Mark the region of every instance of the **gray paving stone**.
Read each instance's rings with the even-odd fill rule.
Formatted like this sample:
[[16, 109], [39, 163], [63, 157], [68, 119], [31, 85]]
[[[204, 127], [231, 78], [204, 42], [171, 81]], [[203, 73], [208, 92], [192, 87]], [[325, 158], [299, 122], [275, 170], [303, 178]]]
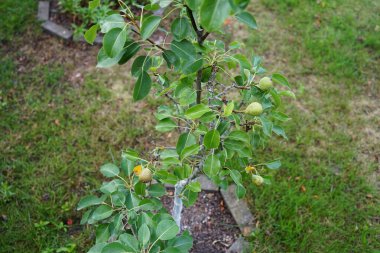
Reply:
[[95, 38], [94, 44], [101, 45], [103, 44], [103, 36], [99, 35], [97, 35], [96, 40]]
[[165, 10], [164, 8], [161, 8], [153, 12], [154, 15], [159, 16], [163, 16], [163, 14]]
[[[219, 190], [218, 186], [217, 186], [204, 175], [202, 175], [195, 179], [195, 180], [201, 183], [201, 186], [202, 190], [207, 191], [219, 191]], [[165, 184], [165, 187], [173, 190], [174, 186], [169, 184]]]
[[[98, 35], [95, 40], [94, 43], [96, 45], [102, 45], [103, 41], [103, 36], [99, 35]], [[84, 36], [80, 36], [79, 38], [74, 38], [74, 41], [82, 42], [87, 43], [85, 39], [84, 40]]]
[[196, 180], [201, 183], [201, 186], [202, 190], [209, 191], [218, 191], [219, 189], [219, 187], [215, 185], [212, 181], [207, 178], [208, 177], [204, 175], [200, 175]]
[[47, 21], [49, 18], [50, 6], [50, 2], [48, 1], [39, 1], [38, 8], [38, 12], [37, 16], [38, 20], [43, 21]]
[[43, 28], [47, 31], [64, 39], [67, 40], [71, 39], [72, 35], [73, 35], [72, 31], [69, 30], [62, 26], [50, 21], [45, 21], [42, 25]]
[[227, 188], [226, 192], [225, 190], [221, 190], [221, 193], [230, 211], [244, 236], [248, 236], [253, 230], [254, 218], [248, 207], [247, 203], [242, 199], [239, 200], [236, 196], [235, 191], [235, 185], [231, 185]]
[[227, 251], [227, 253], [248, 253], [249, 251], [249, 243], [247, 241], [246, 242], [242, 236], [235, 241]]

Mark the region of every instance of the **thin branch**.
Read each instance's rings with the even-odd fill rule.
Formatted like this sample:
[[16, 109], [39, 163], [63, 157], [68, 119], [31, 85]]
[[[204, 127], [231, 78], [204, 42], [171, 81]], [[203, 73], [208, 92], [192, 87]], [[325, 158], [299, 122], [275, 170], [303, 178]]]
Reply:
[[198, 70], [197, 74], [196, 85], [196, 92], [197, 96], [196, 99], [196, 103], [199, 104], [201, 103], [201, 97], [202, 89], [201, 85], [202, 75], [202, 70]]
[[197, 36], [197, 40], [199, 45], [202, 46], [203, 43], [206, 38], [208, 37], [209, 33], [209, 32], [204, 33], [204, 29], [201, 28], [203, 27], [198, 28], [198, 26], [196, 23], [192, 10], [186, 5], [185, 5], [188, 17], [189, 17], [193, 28]]
[[[180, 104], [173, 96], [168, 93], [164, 93], [163, 95], [169, 99], [175, 105], [178, 116], [180, 113]], [[181, 120], [182, 120], [186, 123], [186, 127], [190, 129], [191, 127], [191, 125], [189, 121], [184, 119], [178, 118], [177, 119], [177, 124], [179, 127], [177, 128], [178, 132], [182, 133], [184, 131], [180, 130], [183, 129], [181, 125]], [[163, 88], [164, 86], [164, 82], [163, 84], [159, 78], [158, 79], [158, 74], [157, 76], [157, 82], [162, 85]]]
[[[185, 121], [186, 125], [185, 125], [186, 129], [189, 129], [191, 128], [191, 126], [188, 120], [183, 120], [185, 119], [178, 118], [177, 120], [177, 124], [179, 127], [177, 129], [179, 133], [181, 133], [186, 132], [182, 129], [185, 129], [181, 125], [181, 120]], [[175, 104], [176, 110], [179, 115], [180, 113], [180, 109], [179, 105], [180, 105], [178, 101], [175, 100], [170, 94], [166, 93], [165, 96], [171, 101]]]
[[189, 17], [193, 28], [196, 33], [198, 38], [201, 38], [203, 35], [203, 31], [198, 29], [198, 27], [195, 20], [194, 16], [191, 9], [186, 5], [185, 5], [187, 13], [187, 14]]
[[[152, 40], [151, 39], [147, 39], [148, 43], [149, 42], [154, 46], [158, 48], [163, 51], [167, 50], [166, 49], [157, 44]], [[133, 27], [131, 30], [135, 33], [139, 35], [140, 36], [141, 36], [140, 32], [136, 31]]]
[[231, 86], [230, 86], [226, 88], [221, 92], [214, 97], [221, 99], [223, 98], [221, 97], [225, 95], [233, 88]]
[[[127, 19], [129, 19], [132, 23], [137, 29], [137, 30], [133, 27], [131, 27], [132, 32], [136, 33], [137, 34], [141, 37], [141, 33], [139, 32], [140, 30], [138, 25], [134, 19], [133, 17], [127, 15], [123, 16]], [[156, 43], [152, 40], [151, 39], [147, 39], [148, 43], [149, 42], [154, 46], [162, 50], [163, 51], [167, 50]]]
[[[197, 41], [200, 47], [201, 46], [202, 46], [204, 41], [207, 37], [209, 34], [210, 33], [205, 33], [204, 35], [204, 31], [203, 29], [199, 29], [196, 23], [192, 10], [186, 5], [185, 5], [187, 13], [188, 16], [191, 22], [193, 28], [197, 36]], [[202, 78], [202, 69], [201, 69], [197, 71], [196, 86], [196, 92], [197, 96], [196, 100], [197, 104], [200, 104], [201, 102], [202, 86], [201, 82]]]
[[245, 90], [249, 90], [252, 88], [248, 86], [239, 86], [235, 84], [234, 84], [231, 86], [237, 89]]
[[208, 32], [206, 32], [201, 38], [203, 42], [206, 38], [207, 38], [210, 33]]
[[184, 189], [186, 186], [187, 185], [191, 182], [200, 174], [203, 167], [203, 161], [201, 161], [197, 167], [196, 166], [192, 173], [189, 177], [180, 181], [180, 182], [182, 185]]
[[175, 105], [177, 109], [177, 113], [179, 113], [179, 106], [178, 108], [179, 102], [174, 99], [170, 94], [167, 93], [163, 94], [172, 101]]
[[212, 66], [210, 79], [208, 80], [207, 85], [208, 90], [210, 94], [208, 101], [208, 104], [211, 105], [211, 101], [214, 97], [214, 83], [216, 78], [216, 74], [218, 69], [217, 66], [217, 62], [214, 62]]

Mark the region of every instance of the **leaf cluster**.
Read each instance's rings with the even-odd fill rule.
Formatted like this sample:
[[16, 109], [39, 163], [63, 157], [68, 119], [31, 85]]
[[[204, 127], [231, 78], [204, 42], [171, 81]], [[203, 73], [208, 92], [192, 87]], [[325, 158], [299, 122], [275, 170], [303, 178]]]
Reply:
[[[227, 19], [233, 19], [246, 25], [251, 29], [256, 29], [257, 25], [253, 16], [245, 10], [250, 0], [185, 0], [181, 1], [153, 0], [148, 4], [142, 5], [139, 14], [134, 13], [128, 5], [120, 1], [120, 12], [112, 13], [89, 29], [85, 36], [88, 42], [92, 43], [99, 32], [104, 34], [103, 45], [98, 54], [98, 67], [106, 68], [132, 61], [131, 73], [136, 79], [132, 96], [136, 102], [150, 95], [167, 98], [168, 102], [158, 107], [155, 116], [157, 120], [156, 131], [163, 133], [173, 131], [177, 132], [178, 138], [175, 147], [155, 147], [150, 153], [143, 156], [132, 150], [124, 151], [124, 157], [133, 164], [127, 167], [125, 172], [128, 177], [127, 189], [120, 177], [106, 184], [113, 189], [123, 189], [116, 199], [129, 210], [149, 211], [148, 216], [153, 217], [162, 206], [157, 198], [164, 194], [164, 184], [181, 185], [185, 186], [177, 197], [181, 197], [186, 206], [193, 205], [201, 188], [199, 182], [193, 180], [200, 174], [204, 174], [220, 187], [225, 189], [231, 184], [236, 184], [236, 197], [243, 198], [246, 192], [244, 178], [258, 185], [270, 183], [268, 171], [278, 169], [281, 165], [280, 160], [262, 161], [255, 155], [255, 151], [266, 146], [270, 138], [274, 135], [287, 139], [283, 125], [290, 119], [282, 110], [283, 97], [295, 97], [287, 80], [280, 72], [268, 75], [259, 56], [242, 54], [244, 46], [242, 42], [236, 41], [226, 44], [216, 37], [224, 32], [223, 26]], [[151, 227], [142, 221], [133, 229], [133, 220], [129, 221], [130, 214], [124, 212], [121, 221], [127, 217], [129, 226], [140, 243], [140, 248], [153, 240], [147, 235], [154, 235], [162, 220], [157, 220]], [[140, 166], [151, 171], [157, 184], [147, 186], [131, 176], [131, 166]], [[114, 165], [108, 165], [113, 170], [100, 169], [105, 176], [118, 176], [120, 170]], [[113, 204], [99, 207], [108, 218], [113, 214]], [[164, 34], [165, 40], [158, 42], [154, 39], [156, 33]], [[165, 9], [163, 16], [154, 14], [161, 8]], [[94, 0], [91, 7], [96, 8], [100, 3]], [[154, 244], [161, 249], [170, 244]], [[160, 188], [162, 194], [156, 194], [156, 190], [150, 187]], [[170, 20], [170, 28], [165, 27], [166, 20]], [[140, 209], [147, 203], [149, 210]], [[155, 252], [152, 246], [147, 248], [149, 252]], [[140, 236], [139, 229], [146, 235]], [[95, 218], [88, 218], [91, 223]]]

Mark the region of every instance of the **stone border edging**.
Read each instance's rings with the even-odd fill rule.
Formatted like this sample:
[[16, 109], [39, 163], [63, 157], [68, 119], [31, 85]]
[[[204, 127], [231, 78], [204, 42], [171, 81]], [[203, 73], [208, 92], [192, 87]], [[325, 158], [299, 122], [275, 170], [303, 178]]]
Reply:
[[64, 27], [53, 22], [49, 20], [46, 21], [42, 23], [42, 28], [47, 31], [65, 40], [69, 40], [71, 39], [73, 34], [72, 31], [69, 30]]
[[244, 236], [248, 236], [253, 231], [254, 227], [254, 218], [248, 207], [248, 206], [247, 202], [243, 199], [238, 199], [236, 196], [235, 191], [236, 185], [231, 185], [226, 189], [228, 190], [222, 190], [220, 191], [229, 209], [241, 231]]
[[248, 253], [249, 251], [249, 243], [246, 241], [245, 241], [243, 237], [239, 237], [230, 247], [227, 251], [226, 253]]
[[[248, 236], [254, 229], [254, 218], [248, 207], [247, 202], [242, 199], [237, 199], [235, 192], [235, 185], [230, 185], [227, 190], [220, 190], [221, 194], [238, 226], [244, 236]], [[42, 22], [42, 28], [46, 31], [67, 41], [73, 40], [73, 31], [53, 22], [49, 20], [50, 16], [50, 1], [39, 1], [37, 19]], [[241, 253], [248, 249], [248, 244], [243, 237], [239, 237], [231, 246], [226, 253]], [[202, 175], [196, 179], [201, 183], [202, 190], [207, 191], [212, 191], [217, 192], [220, 188], [205, 176]], [[102, 45], [102, 38], [98, 36], [93, 44]], [[167, 188], [173, 188], [173, 185], [166, 185]], [[77, 40], [80, 41], [85, 42], [83, 37]]]
[[37, 19], [41, 21], [47, 21], [49, 19], [50, 13], [50, 2], [48, 1], [39, 1], [38, 6], [38, 12]]
[[[201, 189], [205, 191], [210, 191], [217, 192], [219, 191], [219, 187], [217, 186], [210, 180], [204, 175], [201, 175], [194, 180], [200, 182], [201, 186]], [[174, 186], [170, 184], [165, 184], [166, 189], [167, 188], [174, 189]]]

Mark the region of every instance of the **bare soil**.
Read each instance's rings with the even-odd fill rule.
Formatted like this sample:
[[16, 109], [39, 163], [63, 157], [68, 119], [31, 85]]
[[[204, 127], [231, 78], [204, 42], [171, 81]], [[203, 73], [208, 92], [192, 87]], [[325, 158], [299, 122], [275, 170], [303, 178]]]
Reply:
[[71, 26], [74, 22], [74, 24], [79, 24], [80, 20], [71, 14], [62, 12], [59, 5], [58, 6], [58, 1], [51, 1], [50, 4], [50, 15], [49, 19], [55, 23], [63, 25], [64, 27], [71, 28]]
[[[223, 199], [219, 192], [206, 192], [202, 191], [199, 195], [197, 202], [193, 206], [188, 208], [184, 207], [182, 214], [182, 228], [189, 231], [192, 235], [194, 240], [194, 245], [191, 251], [193, 253], [215, 253], [226, 252], [228, 248], [232, 245], [239, 236], [240, 232], [238, 227]], [[173, 205], [173, 198], [164, 196], [162, 200], [165, 207], [170, 211]], [[174, 192], [170, 192], [171, 197]]]

